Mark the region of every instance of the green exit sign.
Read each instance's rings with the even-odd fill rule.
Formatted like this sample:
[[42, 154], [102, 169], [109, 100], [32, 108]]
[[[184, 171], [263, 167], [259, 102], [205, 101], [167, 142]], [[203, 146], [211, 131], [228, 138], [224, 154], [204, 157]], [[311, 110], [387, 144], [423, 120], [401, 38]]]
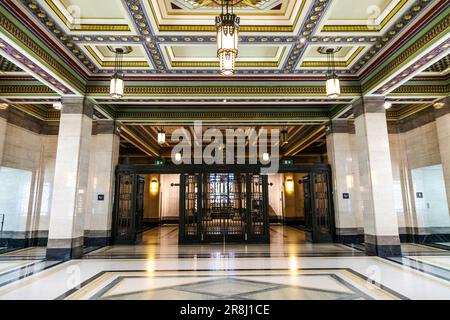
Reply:
[[164, 166], [165, 165], [165, 161], [161, 160], [156, 160], [155, 163], [156, 166]]
[[290, 159], [286, 159], [281, 162], [285, 165], [292, 165], [294, 164], [294, 160]]

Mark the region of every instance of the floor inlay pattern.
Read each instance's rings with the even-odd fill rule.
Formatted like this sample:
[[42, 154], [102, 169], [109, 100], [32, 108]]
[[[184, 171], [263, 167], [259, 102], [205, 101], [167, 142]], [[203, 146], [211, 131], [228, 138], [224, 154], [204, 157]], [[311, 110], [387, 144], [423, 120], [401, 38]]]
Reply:
[[92, 299], [105, 300], [128, 299], [187, 299], [191, 300], [224, 299], [251, 300], [266, 299], [325, 299], [329, 300], [380, 299], [450, 299], [450, 251], [424, 245], [408, 244], [402, 245], [404, 257], [386, 259], [366, 256], [362, 250], [339, 244], [313, 244], [304, 242], [304, 233], [294, 228], [273, 226], [270, 245], [221, 244], [203, 245], [177, 245], [177, 227], [169, 226], [145, 231], [143, 244], [132, 246], [111, 246], [90, 251], [83, 259], [64, 262], [53, 262], [38, 258], [45, 256], [45, 248], [27, 248], [0, 255], [0, 300], [69, 299]]
[[182, 300], [186, 299], [199, 300], [258, 300], [262, 299], [267, 300], [275, 299], [280, 300], [315, 300], [392, 299], [400, 299], [400, 296], [387, 292], [346, 270], [333, 270], [298, 270], [295, 275], [287, 271], [239, 272], [219, 273], [213, 276], [204, 272], [184, 272], [180, 275], [169, 272], [158, 272], [151, 274], [144, 272], [106, 272], [90, 283], [71, 294], [59, 298], [67, 299], [88, 299], [111, 300], [123, 299], [144, 300]]

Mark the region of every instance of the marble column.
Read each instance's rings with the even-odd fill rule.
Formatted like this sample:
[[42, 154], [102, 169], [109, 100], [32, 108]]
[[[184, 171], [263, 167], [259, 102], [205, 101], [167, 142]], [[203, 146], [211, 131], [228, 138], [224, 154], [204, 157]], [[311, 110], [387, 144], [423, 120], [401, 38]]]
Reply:
[[7, 110], [0, 110], [0, 167], [2, 164], [3, 158], [3, 154], [4, 146], [6, 138], [7, 120]]
[[436, 122], [436, 126], [439, 144], [439, 148], [443, 169], [447, 198], [448, 203], [450, 208], [450, 97], [447, 97], [440, 102], [444, 103], [444, 107], [435, 111]]
[[55, 169], [55, 173], [50, 215], [49, 236], [47, 248], [47, 260], [62, 260], [78, 258], [82, 256], [84, 229], [84, 221], [86, 209], [88, 182], [90, 148], [92, 128], [93, 106], [92, 102], [86, 98], [80, 97], [63, 98], [63, 107], [61, 113]]
[[87, 219], [85, 225], [85, 244], [88, 246], [104, 246], [110, 244], [113, 206], [115, 183], [115, 170], [119, 160], [120, 139], [117, 124], [111, 120], [100, 120], [94, 125], [93, 136], [91, 146], [91, 151], [89, 177], [89, 200], [87, 213], [88, 213]]
[[354, 102], [353, 109], [354, 113], [360, 177], [360, 189], [364, 219], [365, 245], [367, 254], [382, 256], [397, 256], [401, 254], [398, 223], [395, 210], [394, 199], [393, 177], [388, 135], [387, 123], [383, 97], [363, 97]]
[[329, 162], [332, 168], [334, 207], [335, 211], [336, 233], [339, 242], [346, 243], [362, 243], [364, 240], [364, 230], [358, 225], [358, 214], [362, 214], [354, 203], [358, 201], [359, 196], [355, 187], [355, 183], [354, 174], [360, 174], [354, 171], [354, 162], [358, 160], [353, 158], [350, 137], [352, 129], [352, 125], [348, 123], [348, 120], [332, 120], [327, 127], [327, 149]]

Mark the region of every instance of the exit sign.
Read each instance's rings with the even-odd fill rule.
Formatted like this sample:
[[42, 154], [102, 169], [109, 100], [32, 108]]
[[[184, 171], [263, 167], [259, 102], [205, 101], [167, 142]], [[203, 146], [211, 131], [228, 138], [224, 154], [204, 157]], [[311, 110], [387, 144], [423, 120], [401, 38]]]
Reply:
[[285, 165], [292, 165], [294, 164], [294, 160], [290, 159], [286, 159], [281, 162]]
[[155, 163], [156, 166], [164, 166], [165, 165], [165, 161], [161, 160], [156, 160]]

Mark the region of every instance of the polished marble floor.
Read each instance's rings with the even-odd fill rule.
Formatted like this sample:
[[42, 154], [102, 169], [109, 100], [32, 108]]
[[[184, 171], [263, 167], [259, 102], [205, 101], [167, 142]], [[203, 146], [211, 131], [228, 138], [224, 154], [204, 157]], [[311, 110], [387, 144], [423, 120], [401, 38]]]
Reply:
[[291, 227], [271, 226], [271, 245], [246, 245], [228, 244], [206, 245], [177, 245], [178, 229], [172, 225], [146, 231], [142, 244], [135, 246], [110, 246], [87, 253], [83, 259], [64, 262], [45, 261], [45, 248], [28, 248], [0, 255], [0, 299], [94, 299], [98, 300], [147, 299], [159, 300], [172, 299], [206, 300], [213, 299], [283, 299], [357, 300], [376, 299], [390, 300], [405, 299], [450, 299], [450, 251], [434, 247], [415, 244], [406, 244], [402, 246], [404, 257], [384, 259], [366, 256], [360, 248], [337, 244], [311, 244], [305, 242], [304, 233]]

